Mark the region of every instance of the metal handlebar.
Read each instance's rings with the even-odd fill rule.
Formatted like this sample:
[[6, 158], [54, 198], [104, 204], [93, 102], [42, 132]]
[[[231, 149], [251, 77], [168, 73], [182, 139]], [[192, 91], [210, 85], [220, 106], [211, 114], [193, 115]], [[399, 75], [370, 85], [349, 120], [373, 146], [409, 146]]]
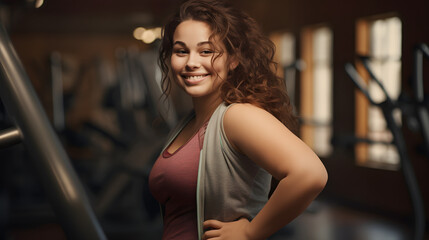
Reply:
[[371, 59], [367, 56], [358, 56], [358, 57], [369, 74], [370, 78], [379, 86], [386, 98], [387, 103], [393, 104], [393, 101], [382, 83], [375, 75], [375, 73], [374, 73], [369, 65], [369, 60]]
[[371, 104], [376, 105], [378, 105], [378, 103], [376, 103], [370, 95], [367, 89], [365, 82], [359, 74], [355, 68], [351, 63], [346, 63], [345, 66], [345, 70], [351, 79], [362, 93], [364, 94]]

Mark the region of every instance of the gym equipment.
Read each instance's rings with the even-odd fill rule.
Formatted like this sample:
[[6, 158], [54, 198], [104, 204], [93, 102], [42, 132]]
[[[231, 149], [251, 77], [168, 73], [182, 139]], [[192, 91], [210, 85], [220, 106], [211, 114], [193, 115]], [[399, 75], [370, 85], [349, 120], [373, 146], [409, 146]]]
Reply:
[[0, 62], [1, 66], [0, 79], [0, 95], [7, 111], [15, 123], [15, 127], [4, 130], [0, 133], [0, 148], [9, 146], [20, 141], [35, 155], [31, 160], [35, 171], [39, 177], [52, 206], [69, 239], [106, 239], [104, 234], [95, 216], [81, 184], [72, 167], [69, 160], [44, 111], [7, 34], [1, 22], [0, 24]]
[[429, 135], [429, 117], [427, 107], [422, 104], [424, 102], [422, 69], [422, 59], [423, 55], [429, 58], [429, 52], [426, 45], [422, 44], [415, 49], [415, 63], [413, 87], [416, 101], [411, 104], [403, 101], [399, 98], [395, 102], [389, 95], [380, 80], [376, 77], [369, 64], [370, 57], [364, 56], [358, 56], [359, 61], [361, 62], [372, 80], [378, 85], [385, 96], [384, 102], [377, 102], [372, 98], [367, 89], [365, 82], [351, 63], [345, 63], [345, 71], [358, 88], [366, 97], [372, 105], [377, 106], [381, 109], [387, 125], [393, 136], [393, 143], [396, 147], [400, 158], [401, 169], [405, 179], [406, 184], [408, 188], [413, 208], [415, 225], [414, 226], [414, 239], [419, 240], [423, 239], [425, 231], [425, 214], [424, 205], [412, 164], [410, 160], [407, 152], [405, 140], [401, 130], [401, 126], [397, 124], [394, 118], [393, 113], [395, 109], [403, 109], [403, 112], [415, 112], [420, 124], [421, 131], [427, 144]]
[[[79, 128], [71, 128], [65, 124], [63, 129], [57, 128], [65, 146], [90, 151], [90, 156], [86, 155], [72, 154], [72, 161], [94, 207], [95, 212], [108, 236], [137, 234], [142, 237], [157, 234], [159, 229], [152, 226], [154, 218], [159, 216], [159, 204], [153, 203], [147, 186], [147, 180], [151, 166], [158, 155], [163, 143], [163, 135], [167, 134], [168, 130], [175, 125], [176, 113], [166, 106], [158, 106], [168, 102], [160, 102], [161, 90], [156, 74], [156, 49], [141, 52], [136, 48], [117, 48], [116, 53], [116, 68], [112, 68], [105, 59], [97, 57], [88, 62], [80, 64], [78, 69], [73, 69], [79, 73], [92, 69], [97, 73], [95, 78], [83, 78], [83, 74], [77, 74], [69, 91], [62, 93], [53, 93], [53, 101], [58, 101], [57, 105], [64, 103], [63, 111], [58, 111], [59, 119], [63, 119], [73, 113], [70, 109], [76, 109], [75, 103], [80, 102], [87, 94], [78, 94], [84, 81], [94, 81], [93, 84], [101, 94], [101, 101], [93, 106], [101, 115], [104, 111], [110, 114], [106, 121], [118, 128], [113, 131], [98, 120], [88, 115], [78, 121]], [[50, 66], [52, 74], [52, 89], [62, 90], [53, 86], [67, 76], [60, 69], [68, 69], [67, 56], [57, 52], [55, 60], [51, 57]], [[159, 128], [151, 125], [161, 114], [165, 122]], [[172, 115], [162, 115], [163, 111]]]
[[426, 152], [427, 157], [429, 158], [429, 104], [429, 99], [426, 99], [424, 92], [423, 69], [423, 57], [429, 58], [429, 49], [428, 45], [424, 44], [418, 44], [414, 50], [414, 63], [413, 80], [412, 85], [414, 98], [415, 114], [417, 117], [424, 141], [425, 144], [423, 148]]
[[287, 91], [292, 105], [295, 112], [296, 112], [295, 106], [296, 86], [296, 74], [297, 70], [299, 72], [305, 69], [306, 65], [305, 61], [303, 60], [298, 59], [291, 63], [291, 64], [283, 66], [283, 73], [284, 71], [283, 77], [285, 81]]

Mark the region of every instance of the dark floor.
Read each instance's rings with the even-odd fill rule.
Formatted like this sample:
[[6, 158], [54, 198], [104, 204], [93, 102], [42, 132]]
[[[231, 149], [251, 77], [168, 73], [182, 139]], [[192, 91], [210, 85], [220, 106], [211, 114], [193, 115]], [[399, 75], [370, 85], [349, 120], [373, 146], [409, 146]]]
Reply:
[[278, 240], [282, 239], [291, 240], [408, 240], [412, 239], [412, 233], [411, 226], [400, 220], [396, 220], [373, 213], [355, 209], [337, 204], [333, 204], [328, 202], [316, 201], [310, 208], [285, 228], [269, 240]]
[[[412, 227], [401, 220], [392, 218], [342, 205], [327, 201], [317, 200], [305, 212], [294, 221], [269, 239], [270, 240], [377, 240], [408, 240], [412, 239]], [[110, 225], [106, 222], [103, 226], [110, 240], [124, 240], [145, 239], [150, 240], [155, 239], [160, 239], [161, 223], [159, 219], [149, 223], [131, 224], [122, 227], [114, 224]], [[54, 240], [65, 239], [60, 227], [54, 224], [45, 224], [45, 225], [24, 229], [16, 230], [5, 239], [10, 240], [36, 240], [34, 239]]]

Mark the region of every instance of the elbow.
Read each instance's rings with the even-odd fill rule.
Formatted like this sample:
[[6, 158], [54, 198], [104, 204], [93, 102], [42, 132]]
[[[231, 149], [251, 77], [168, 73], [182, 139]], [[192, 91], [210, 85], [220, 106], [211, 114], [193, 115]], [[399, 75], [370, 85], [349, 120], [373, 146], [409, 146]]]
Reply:
[[[297, 181], [301, 183], [300, 185], [303, 190], [314, 197], [318, 195], [325, 187], [327, 183], [328, 179], [328, 174], [324, 166], [320, 163], [321, 164], [316, 164], [301, 166], [300, 170], [296, 169], [294, 176]], [[292, 178], [292, 174], [288, 176]]]
[[283, 177], [278, 178], [282, 182], [288, 182], [292, 184], [299, 189], [313, 197], [317, 196], [321, 192], [322, 192], [326, 185], [328, 180], [328, 173], [325, 167], [321, 161], [317, 158], [315, 158], [319, 161], [303, 161], [296, 165], [284, 173]]
[[325, 168], [324, 167], [321, 174], [320, 172], [320, 175], [317, 180], [315, 184], [316, 187], [319, 192], [321, 192], [325, 187], [327, 183], [328, 179], [328, 174]]
[[307, 183], [312, 192], [316, 193], [314, 194], [319, 194], [325, 187], [327, 183], [328, 179], [328, 174], [324, 166], [322, 165], [321, 167], [314, 169], [313, 169], [306, 174], [306, 178], [308, 179]]

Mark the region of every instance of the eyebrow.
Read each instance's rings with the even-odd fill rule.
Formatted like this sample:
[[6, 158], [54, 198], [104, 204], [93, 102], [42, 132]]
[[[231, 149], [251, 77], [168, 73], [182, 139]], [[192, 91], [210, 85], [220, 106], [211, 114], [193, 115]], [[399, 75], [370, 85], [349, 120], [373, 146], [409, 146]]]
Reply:
[[[210, 41], [202, 41], [204, 42], [200, 42], [196, 45], [199, 46], [207, 44], [210, 44], [211, 46], [212, 42]], [[180, 41], [175, 41], [173, 45], [179, 45], [186, 46], [186, 44], [184, 42]]]

